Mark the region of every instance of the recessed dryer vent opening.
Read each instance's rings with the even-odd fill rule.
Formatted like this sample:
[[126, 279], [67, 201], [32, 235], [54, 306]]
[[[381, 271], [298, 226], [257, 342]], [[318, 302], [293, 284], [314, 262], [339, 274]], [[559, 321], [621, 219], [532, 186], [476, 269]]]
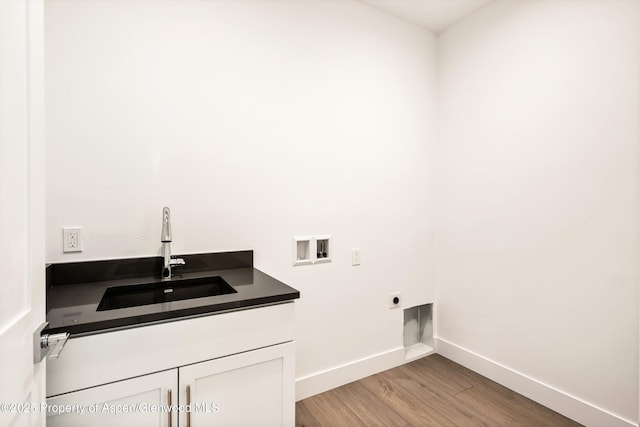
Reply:
[[432, 312], [433, 304], [427, 304], [404, 309], [403, 343], [405, 350], [405, 360], [412, 360], [429, 354], [434, 352], [433, 333], [433, 316]]

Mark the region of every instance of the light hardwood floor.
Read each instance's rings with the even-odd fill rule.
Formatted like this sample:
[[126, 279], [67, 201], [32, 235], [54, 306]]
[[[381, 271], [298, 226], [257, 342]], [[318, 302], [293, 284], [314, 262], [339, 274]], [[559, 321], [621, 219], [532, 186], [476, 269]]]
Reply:
[[575, 422], [529, 399], [439, 355], [432, 355], [408, 364], [380, 373], [298, 402], [296, 406], [296, 425], [308, 427], [385, 426], [522, 426], [540, 427], [581, 426]]

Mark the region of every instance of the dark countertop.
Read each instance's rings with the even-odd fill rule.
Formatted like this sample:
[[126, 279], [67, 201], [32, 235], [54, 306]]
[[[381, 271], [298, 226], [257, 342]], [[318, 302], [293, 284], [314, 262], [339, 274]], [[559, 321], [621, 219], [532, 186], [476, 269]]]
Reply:
[[135, 327], [151, 323], [179, 320], [188, 317], [208, 315], [231, 310], [246, 309], [260, 305], [286, 302], [299, 298], [299, 291], [254, 268], [252, 250], [231, 253], [186, 255], [177, 257], [185, 258], [187, 268], [175, 270], [174, 280], [219, 276], [235, 289], [236, 293], [101, 311], [96, 309], [108, 287], [135, 285], [162, 281], [158, 274], [163, 261], [159, 257], [60, 264], [53, 264], [47, 267], [47, 333], [68, 332], [74, 337], [111, 331], [117, 329]]

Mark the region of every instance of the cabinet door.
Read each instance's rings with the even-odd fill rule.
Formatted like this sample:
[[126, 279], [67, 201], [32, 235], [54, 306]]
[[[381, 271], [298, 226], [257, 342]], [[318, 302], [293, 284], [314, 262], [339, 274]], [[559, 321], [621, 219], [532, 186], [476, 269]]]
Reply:
[[190, 404], [190, 413], [184, 412], [180, 414], [180, 427], [239, 426], [293, 426], [295, 420], [294, 343], [290, 342], [179, 368], [180, 396], [180, 404]]
[[[118, 427], [166, 427], [177, 426], [177, 416], [175, 411], [167, 411], [169, 404], [177, 405], [177, 368], [131, 379], [52, 397], [47, 399], [47, 427]], [[172, 401], [168, 402], [170, 392]], [[61, 409], [65, 413], [58, 413]]]

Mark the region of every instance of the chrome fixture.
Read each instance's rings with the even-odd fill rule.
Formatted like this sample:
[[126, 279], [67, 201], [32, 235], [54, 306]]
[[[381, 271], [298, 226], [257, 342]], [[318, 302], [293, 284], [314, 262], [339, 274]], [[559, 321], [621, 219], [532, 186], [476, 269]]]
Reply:
[[162, 277], [167, 280], [171, 279], [172, 273], [172, 267], [176, 267], [185, 265], [185, 261], [180, 258], [171, 258], [171, 251], [170, 244], [172, 240], [172, 237], [170, 221], [170, 211], [168, 207], [163, 207], [163, 221], [161, 237], [162, 247], [162, 252], [164, 260], [162, 272]]
[[70, 336], [70, 334], [65, 332], [56, 334], [49, 334], [43, 333], [44, 329], [50, 324], [47, 322], [43, 322], [36, 330], [33, 335], [34, 351], [34, 355], [33, 359], [34, 363], [38, 363], [48, 356], [48, 358], [57, 359], [62, 351], [66, 343]]

